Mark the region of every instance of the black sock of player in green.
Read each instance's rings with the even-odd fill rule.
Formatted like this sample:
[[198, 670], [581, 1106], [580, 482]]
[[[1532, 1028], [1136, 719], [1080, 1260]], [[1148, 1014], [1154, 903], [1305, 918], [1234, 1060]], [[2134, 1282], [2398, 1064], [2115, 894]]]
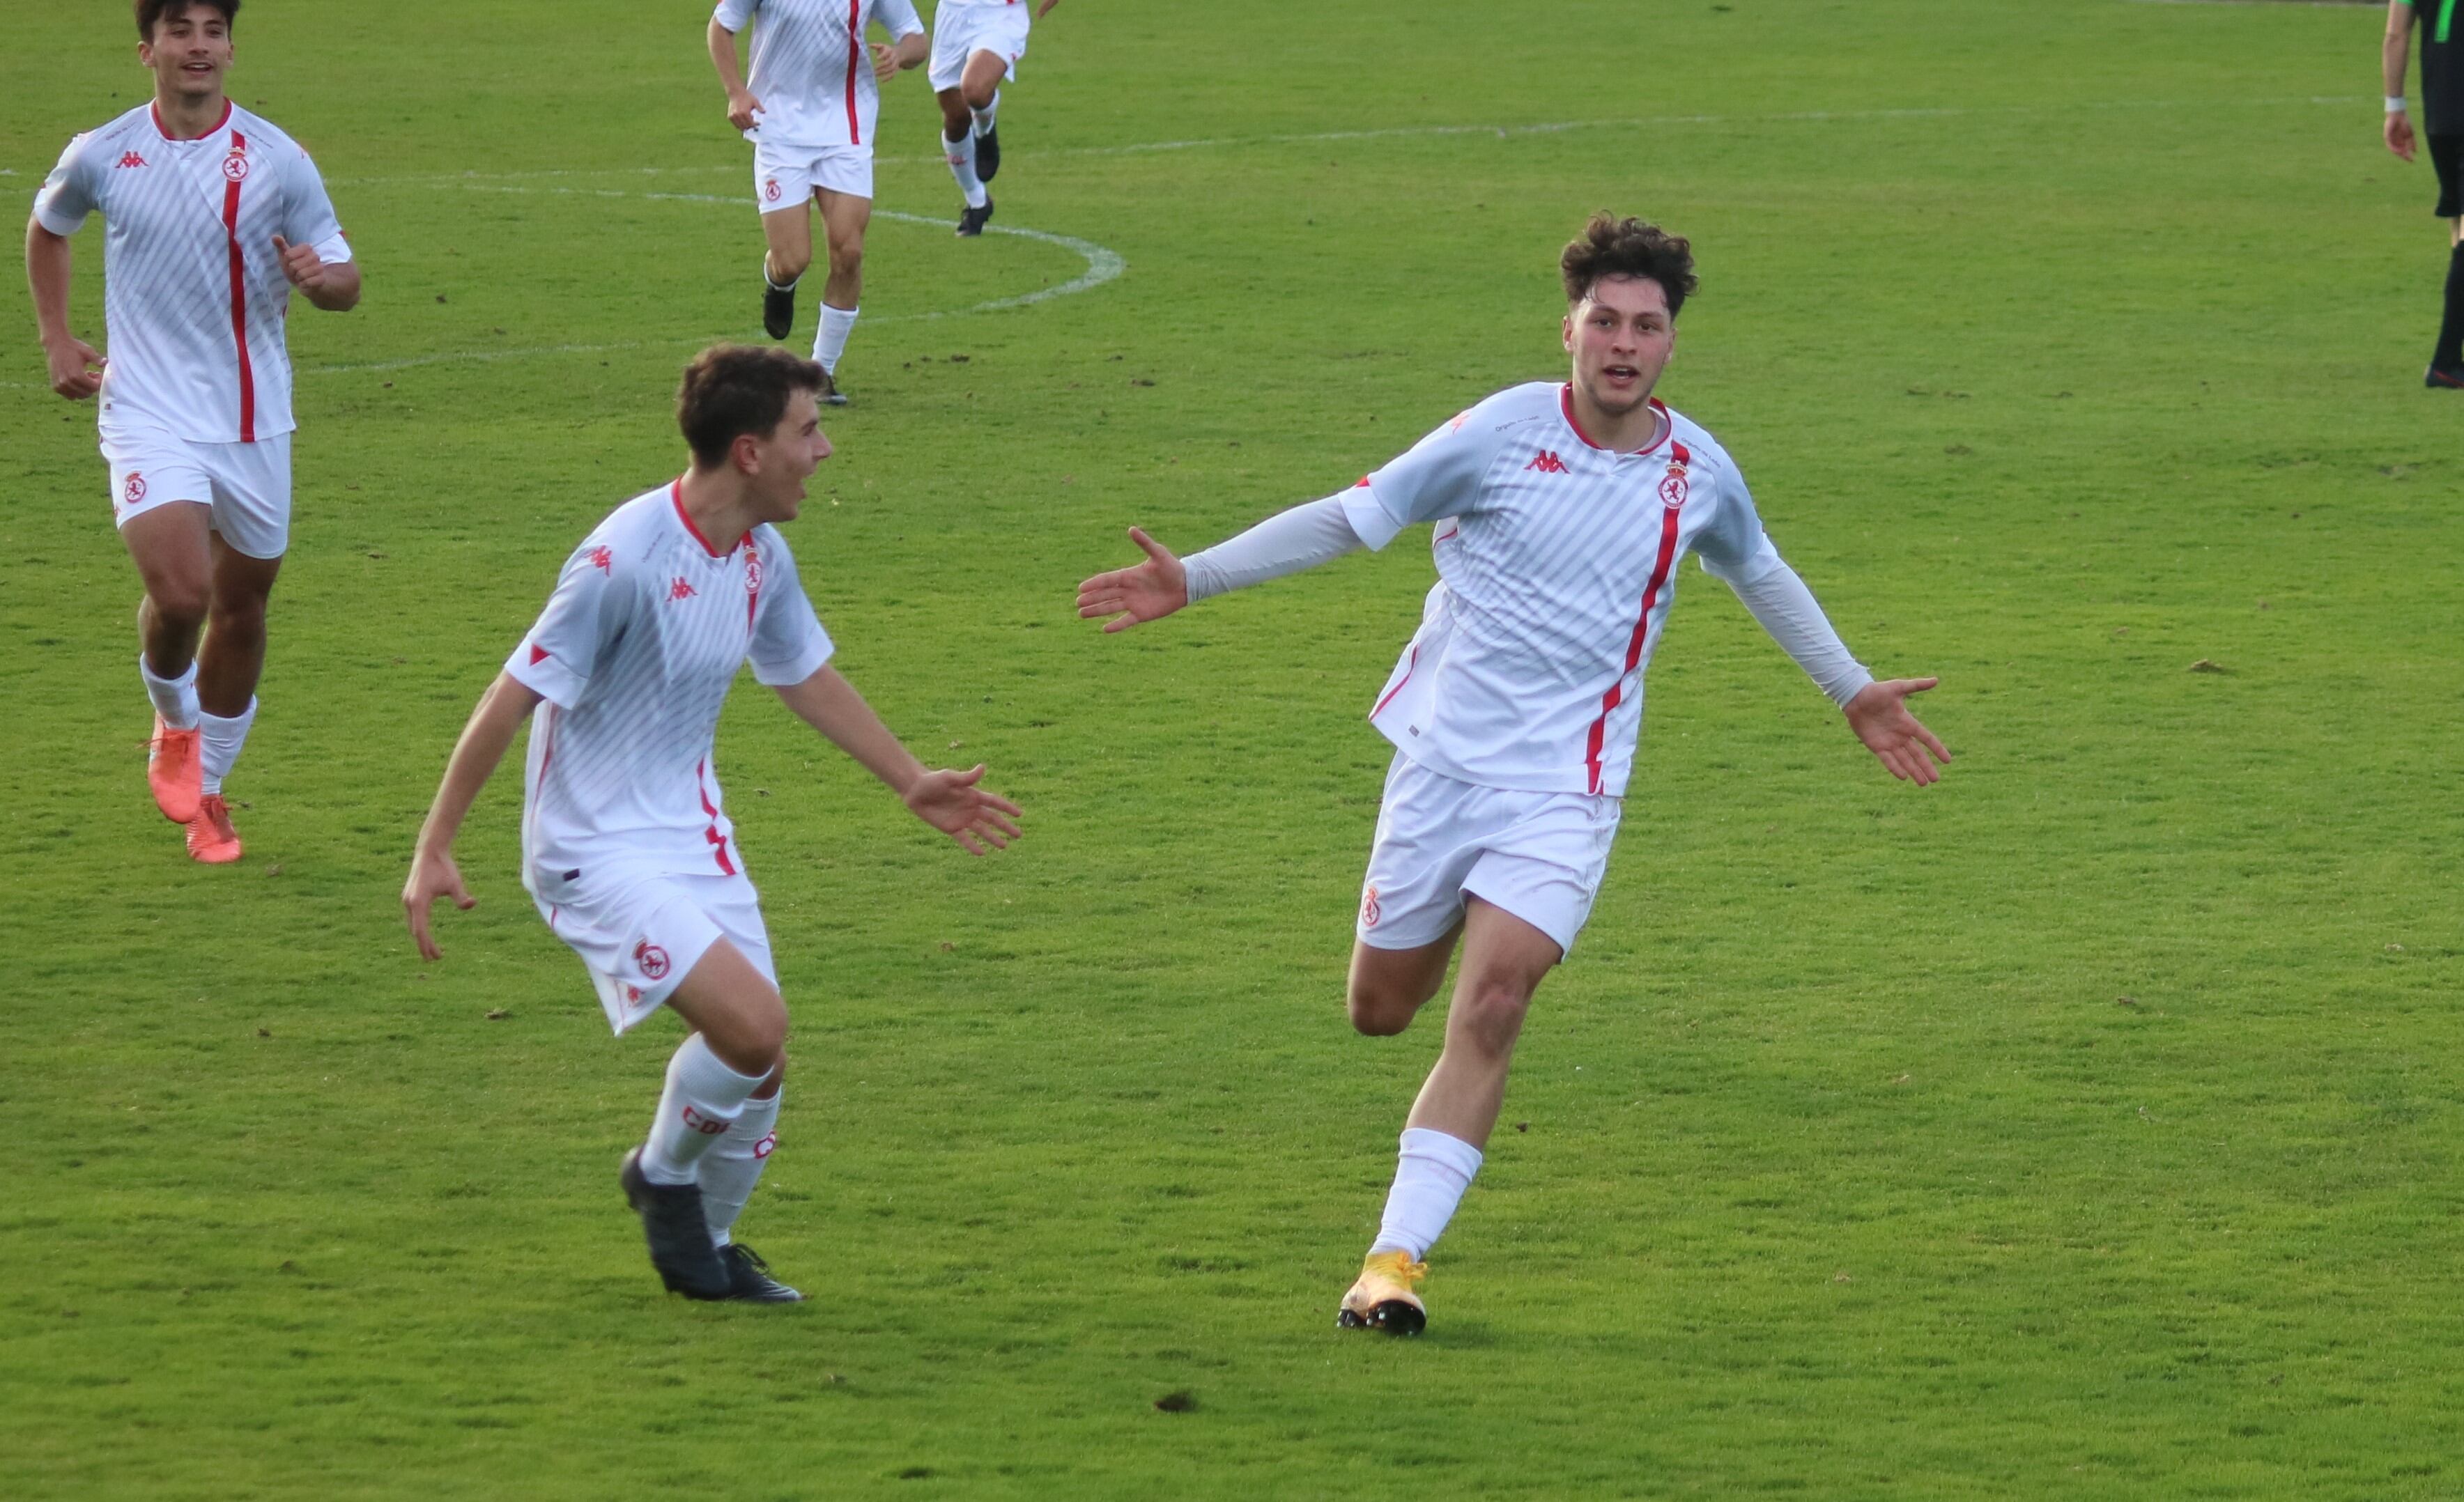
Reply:
[[2459, 243], [2453, 250], [2445, 290], [2445, 309], [2441, 329], [2431, 360], [2432, 368], [2452, 373], [2464, 366], [2464, 243]]

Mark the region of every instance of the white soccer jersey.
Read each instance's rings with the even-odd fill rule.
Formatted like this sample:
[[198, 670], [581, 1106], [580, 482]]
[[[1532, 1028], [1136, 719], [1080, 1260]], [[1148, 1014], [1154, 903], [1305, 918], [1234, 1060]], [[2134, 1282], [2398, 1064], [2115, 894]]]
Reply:
[[1022, 0], [938, 0], [935, 10], [936, 22], [943, 12], [958, 11], [994, 11], [1013, 9], [1031, 13], [1032, 8]]
[[307, 153], [270, 121], [228, 103], [220, 123], [199, 140], [176, 140], [165, 133], [151, 102], [73, 140], [35, 197], [34, 216], [53, 234], [73, 235], [98, 210], [106, 220], [104, 276], [108, 355], [99, 416], [101, 426], [153, 425], [198, 443], [244, 443], [293, 430], [292, 372], [284, 337], [290, 288], [272, 242], [276, 235], [315, 250], [328, 263], [353, 258], [320, 178]]
[[719, 0], [713, 17], [729, 32], [740, 33], [748, 24], [755, 27], [746, 85], [763, 106], [746, 139], [783, 148], [871, 144], [879, 101], [878, 86], [864, 37], [869, 24], [877, 18], [896, 40], [925, 31], [911, 0]]
[[1730, 584], [1749, 584], [1781, 565], [1735, 464], [1704, 429], [1655, 403], [1669, 430], [1651, 449], [1624, 454], [1595, 446], [1574, 424], [1569, 386], [1536, 381], [1499, 392], [1454, 419], [1346, 494], [1345, 512], [1365, 543], [1380, 549], [1411, 522], [1437, 521], [1433, 548], [1440, 578], [1427, 596], [1422, 621], [1377, 698], [1371, 720], [1409, 758], [1443, 774], [1485, 787], [1623, 795], [1642, 717], [1643, 674], [1671, 608], [1678, 559], [1689, 550]]
[[592, 870], [617, 864], [633, 873], [733, 874], [741, 868], [712, 758], [717, 715], [738, 670], [749, 662], [757, 681], [776, 687], [800, 683], [827, 662], [833, 647], [803, 591], [791, 553], [774, 526], [760, 525], [725, 553], [713, 550], [686, 516], [678, 481], [629, 501], [609, 514], [572, 554], [543, 612], [506, 664], [506, 671], [543, 696], [531, 729], [525, 783], [524, 882], [537, 896], [539, 873], [587, 883]]

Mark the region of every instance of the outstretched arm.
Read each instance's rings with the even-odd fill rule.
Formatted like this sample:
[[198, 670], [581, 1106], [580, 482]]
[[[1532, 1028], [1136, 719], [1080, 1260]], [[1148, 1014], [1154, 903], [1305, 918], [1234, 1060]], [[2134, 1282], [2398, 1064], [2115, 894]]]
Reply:
[[1905, 707], [1905, 698], [1937, 686], [1935, 678], [1879, 682], [1853, 657], [1800, 577], [1767, 544], [1743, 583], [1732, 579], [1730, 585], [1766, 631], [1843, 710], [1852, 729], [1895, 777], [1925, 785], [1940, 779], [1937, 762], [1947, 764], [1950, 756], [1942, 744]]
[[476, 903], [467, 891], [451, 852], [452, 841], [475, 798], [496, 768], [521, 724], [542, 701], [541, 694], [502, 672], [482, 697], [456, 743], [440, 786], [417, 838], [412, 866], [402, 896], [410, 931], [424, 959], [433, 961], [442, 957], [430, 931], [430, 912], [434, 900], [447, 896], [466, 911]]
[[998, 850], [1020, 836], [1018, 805], [978, 785], [986, 769], [980, 764], [966, 772], [926, 769], [889, 729], [856, 689], [836, 669], [825, 666], [799, 683], [775, 689], [786, 706], [896, 793], [918, 818], [950, 837], [971, 854], [983, 855], [987, 844]]
[[1285, 511], [1217, 546], [1180, 560], [1138, 528], [1130, 528], [1129, 536], [1149, 555], [1144, 563], [1088, 578], [1079, 587], [1077, 602], [1080, 619], [1114, 616], [1103, 628], [1109, 633], [1157, 619], [1196, 601], [1311, 567], [1366, 546], [1346, 513], [1343, 497], [1331, 497]]

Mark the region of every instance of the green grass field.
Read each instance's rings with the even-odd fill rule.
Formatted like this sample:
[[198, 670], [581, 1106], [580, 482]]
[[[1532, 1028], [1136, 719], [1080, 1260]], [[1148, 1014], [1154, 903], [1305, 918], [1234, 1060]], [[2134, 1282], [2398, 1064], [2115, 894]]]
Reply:
[[[1172, 5], [1070, 0], [1043, 24], [1005, 110], [998, 224], [1089, 245], [878, 220], [832, 458], [790, 535], [846, 671], [927, 756], [989, 763], [1032, 835], [984, 862], [941, 843], [747, 682], [720, 731], [726, 778], [798, 1023], [780, 1156], [741, 1229], [812, 1300], [788, 1312], [662, 1299], [612, 1172], [645, 1124], [673, 1022], [611, 1042], [581, 970], [517, 885], [517, 771], [500, 773], [459, 847], [482, 903], [417, 964], [395, 897], [453, 732], [596, 518], [675, 470], [674, 372], [704, 339], [755, 335], [759, 232], [691, 6], [249, 4], [231, 87], [316, 150], [369, 278], [356, 314], [297, 313], [299, 504], [256, 734], [232, 787], [248, 860], [197, 869], [143, 795], [131, 570], [111, 531], [91, 411], [51, 396], [23, 302], [0, 375], [0, 602], [7, 1000], [0, 1004], [0, 1495], [27, 1498], [1243, 1496], [2433, 1497], [2464, 1491], [2459, 856], [2464, 402], [2420, 390], [2446, 255], [2429, 173], [2380, 149], [2369, 7], [1950, 3]], [[1935, 790], [1892, 784], [1723, 588], [1685, 570], [1619, 850], [1582, 949], [1541, 994], [1484, 1176], [1435, 1255], [1427, 1339], [1338, 1339], [1330, 1317], [1375, 1224], [1401, 1116], [1439, 1035], [1353, 1036], [1339, 993], [1386, 747], [1361, 719], [1430, 577], [1423, 536], [1111, 640], [1072, 618], [1075, 580], [1128, 559], [1127, 523], [1188, 548], [1347, 483], [1487, 390], [1558, 372], [1554, 251], [1593, 207], [1646, 213], [1694, 237], [1704, 279], [1663, 391], [1739, 455], [1774, 535], [1868, 663], [1945, 678], [1923, 708], [1958, 758]], [[0, 187], [29, 196], [67, 137], [143, 98], [122, 6], [28, 7], [9, 30], [30, 71], [0, 97]], [[886, 103], [880, 209], [954, 217], [920, 75]], [[78, 327], [100, 343], [100, 233], [79, 237]], [[979, 312], [1079, 278], [1109, 251], [1127, 271], [1083, 292]]]

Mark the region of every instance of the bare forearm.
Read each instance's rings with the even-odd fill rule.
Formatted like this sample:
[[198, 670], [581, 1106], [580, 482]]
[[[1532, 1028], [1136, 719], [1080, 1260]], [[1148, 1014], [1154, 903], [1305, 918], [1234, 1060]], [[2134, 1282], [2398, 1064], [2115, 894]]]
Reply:
[[2388, 99], [2405, 96], [2409, 52], [2408, 35], [2391, 28], [2383, 41], [2383, 76], [2384, 93]]
[[328, 264], [318, 285], [301, 287], [301, 292], [310, 303], [323, 312], [348, 312], [359, 303], [363, 288], [362, 275], [356, 261], [338, 264]]
[[744, 85], [737, 36], [714, 18], [707, 27], [707, 43], [710, 55], [724, 93], [732, 97], [742, 91]]
[[903, 798], [924, 772], [924, 767], [890, 730], [857, 690], [835, 668], [824, 667], [803, 682], [776, 690], [789, 708]]
[[39, 222], [30, 218], [26, 240], [26, 261], [40, 339], [47, 346], [69, 336], [69, 307], [74, 257], [68, 241], [45, 229]]
[[924, 63], [929, 55], [929, 40], [926, 33], [915, 33], [899, 39], [895, 45], [894, 56], [901, 70], [911, 70]]
[[476, 797], [497, 767], [522, 723], [542, 700], [540, 694], [507, 674], [500, 674], [481, 699], [456, 743], [441, 784], [418, 837], [419, 849], [441, 851], [448, 850]]

